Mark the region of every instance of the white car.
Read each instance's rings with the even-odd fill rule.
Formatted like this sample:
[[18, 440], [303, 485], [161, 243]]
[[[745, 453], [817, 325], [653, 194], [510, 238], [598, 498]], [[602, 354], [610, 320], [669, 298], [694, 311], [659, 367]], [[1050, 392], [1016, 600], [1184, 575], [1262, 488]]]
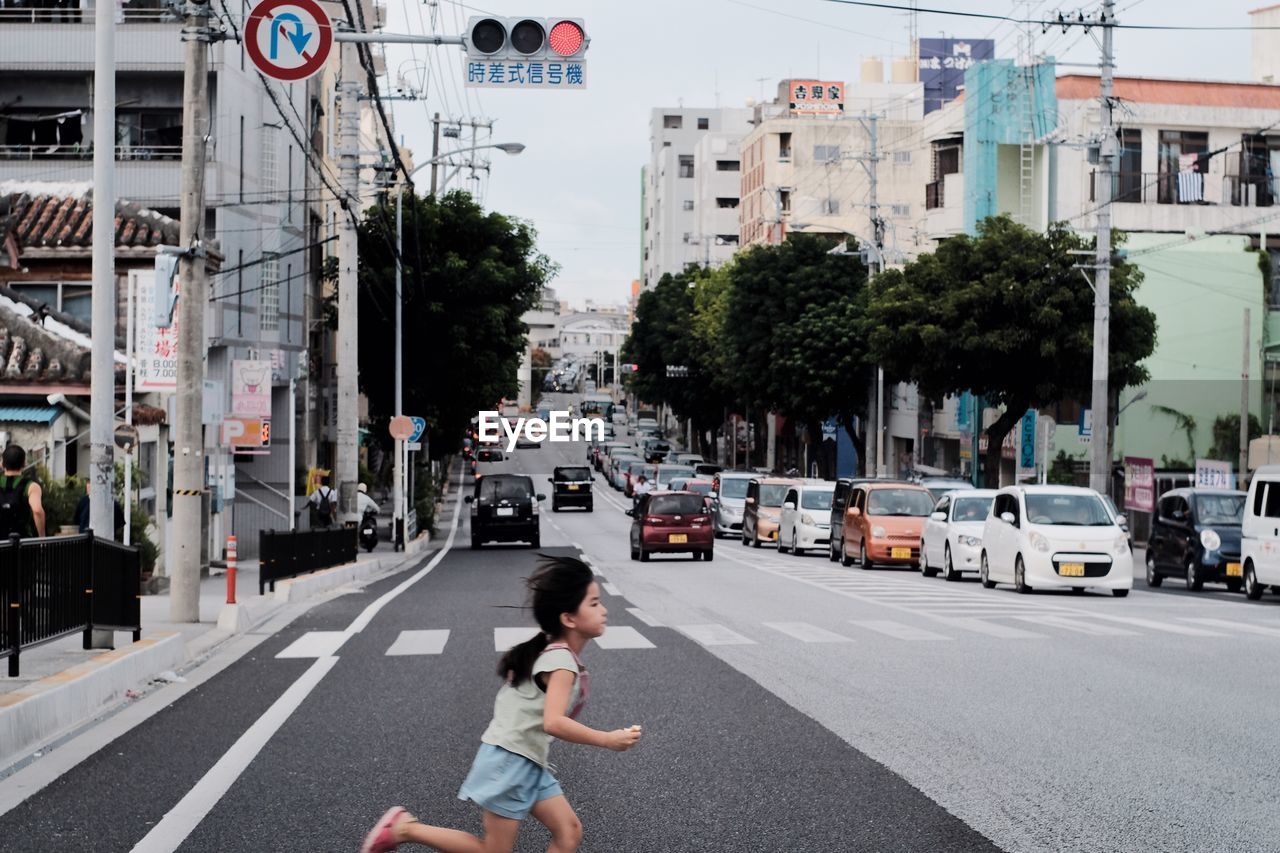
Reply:
[[780, 553], [790, 552], [797, 556], [803, 556], [807, 550], [819, 548], [830, 549], [830, 513], [835, 487], [834, 482], [821, 483], [808, 483], [791, 486], [784, 497], [779, 526], [778, 549]]
[[963, 572], [977, 573], [980, 567], [983, 530], [997, 491], [969, 488], [945, 493], [939, 500], [923, 527], [921, 554], [921, 571], [927, 577], [936, 576], [940, 570], [947, 581], [959, 580]]
[[1037, 587], [1067, 587], [1078, 593], [1089, 587], [1109, 588], [1116, 597], [1127, 596], [1133, 585], [1133, 560], [1128, 538], [1095, 490], [1073, 486], [1009, 486], [998, 491], [983, 530], [979, 573], [984, 587], [991, 588], [1000, 582], [1011, 583], [1019, 593], [1026, 593]]
[[1280, 464], [1259, 467], [1250, 482], [1248, 496], [1245, 502], [1241, 533], [1241, 553], [1243, 564], [1243, 580], [1245, 593], [1250, 600], [1259, 600], [1269, 585], [1273, 592], [1280, 592]]

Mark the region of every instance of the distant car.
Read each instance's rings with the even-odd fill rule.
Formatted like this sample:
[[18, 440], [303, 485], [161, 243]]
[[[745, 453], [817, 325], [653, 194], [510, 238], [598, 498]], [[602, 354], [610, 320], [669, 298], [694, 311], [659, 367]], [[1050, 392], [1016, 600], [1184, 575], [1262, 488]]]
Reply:
[[695, 474], [700, 477], [713, 477], [724, 469], [723, 466], [713, 463], [694, 463]]
[[499, 449], [487, 447], [481, 447], [475, 453], [475, 458], [477, 462], [498, 462], [503, 461], [504, 457], [503, 452]]
[[549, 480], [552, 484], [551, 506], [554, 513], [566, 506], [579, 506], [589, 512], [593, 511], [593, 499], [592, 488], [595, 476], [587, 466], [558, 466], [553, 469], [553, 475]]
[[960, 478], [944, 477], [924, 477], [914, 481], [928, 490], [936, 503], [946, 492], [957, 490], [971, 490], [975, 487], [971, 482]]
[[1239, 592], [1243, 583], [1243, 567], [1241, 555], [1241, 530], [1247, 494], [1241, 491], [1182, 488], [1167, 492], [1160, 497], [1150, 534], [1145, 557], [1146, 583], [1158, 588], [1166, 577], [1181, 577], [1189, 590], [1198, 592], [1206, 582], [1224, 583], [1231, 592]]
[[540, 532], [538, 502], [545, 499], [545, 495], [535, 493], [531, 477], [519, 474], [488, 474], [477, 479], [472, 494], [465, 496], [465, 502], [470, 505], [471, 549], [478, 549], [485, 541], [527, 541], [535, 548], [540, 547]]
[[664, 462], [671, 449], [671, 445], [668, 441], [658, 438], [647, 438], [642, 443], [641, 448], [642, 452], [641, 455], [648, 461], [656, 464]]
[[701, 494], [710, 501], [710, 494], [713, 490], [714, 482], [710, 479], [701, 479], [686, 476], [671, 479], [669, 486], [672, 491], [688, 491]]
[[758, 475], [749, 481], [742, 517], [742, 544], [760, 548], [764, 542], [777, 543], [781, 511], [788, 488], [798, 484], [799, 480]]
[[1082, 593], [1088, 587], [1106, 587], [1117, 597], [1127, 596], [1133, 584], [1133, 561], [1128, 539], [1096, 491], [1081, 487], [1028, 485], [1007, 487], [998, 491], [990, 514], [983, 527], [980, 575], [984, 587], [991, 588], [1000, 582], [1011, 583], [1019, 593], [1026, 593], [1037, 587], [1066, 587]]
[[654, 490], [666, 490], [671, 488], [670, 483], [674, 477], [691, 477], [695, 474], [693, 468], [689, 466], [677, 465], [657, 464], [654, 479]]
[[933, 510], [934, 502], [929, 492], [921, 485], [888, 481], [871, 481], [855, 485], [849, 498], [842, 526], [841, 561], [844, 566], [853, 565], [852, 553], [857, 553], [859, 565], [863, 570], [874, 568], [876, 564], [918, 567], [923, 523]]
[[716, 474], [712, 496], [713, 502], [713, 514], [717, 536], [741, 535], [745, 500], [750, 482], [756, 475], [750, 472], [736, 471], [721, 471]]
[[714, 536], [712, 522], [701, 495], [683, 492], [655, 492], [643, 496], [637, 507], [626, 512], [633, 518], [630, 534], [630, 554], [632, 560], [648, 561], [652, 553], [691, 552], [694, 560], [702, 559], [708, 561], [713, 559]]
[[804, 483], [791, 487], [785, 495], [779, 524], [778, 547], [780, 553], [789, 552], [796, 556], [803, 556], [807, 550], [825, 547], [829, 548], [830, 532], [829, 514], [836, 485], [832, 481], [818, 484]]
[[964, 489], [946, 492], [939, 500], [923, 528], [921, 551], [921, 571], [928, 578], [941, 572], [947, 581], [959, 580], [963, 572], [979, 572], [983, 530], [996, 494], [995, 490]]
[[619, 454], [609, 457], [609, 466], [605, 475], [615, 490], [624, 491], [626, 486], [625, 477], [625, 466], [631, 462], [643, 462], [639, 457], [632, 455], [623, 455]]
[[705, 461], [700, 454], [687, 452], [673, 452], [669, 454], [668, 462], [675, 464], [694, 466]]

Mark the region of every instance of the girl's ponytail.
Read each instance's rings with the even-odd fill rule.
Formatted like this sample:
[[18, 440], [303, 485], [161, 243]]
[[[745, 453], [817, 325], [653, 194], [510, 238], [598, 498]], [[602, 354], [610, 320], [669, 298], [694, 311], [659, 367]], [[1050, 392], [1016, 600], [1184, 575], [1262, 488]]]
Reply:
[[513, 647], [502, 656], [496, 673], [514, 686], [530, 678], [535, 661], [553, 639], [560, 637], [564, 629], [560, 618], [563, 613], [575, 613], [581, 605], [593, 580], [593, 571], [578, 558], [542, 556], [538, 567], [526, 583], [530, 591], [532, 608], [541, 632], [528, 640]]
[[541, 632], [508, 650], [501, 659], [497, 671], [499, 676], [507, 680], [513, 685], [518, 685], [531, 677], [533, 667], [538, 657], [545, 649], [550, 642], [546, 634]]

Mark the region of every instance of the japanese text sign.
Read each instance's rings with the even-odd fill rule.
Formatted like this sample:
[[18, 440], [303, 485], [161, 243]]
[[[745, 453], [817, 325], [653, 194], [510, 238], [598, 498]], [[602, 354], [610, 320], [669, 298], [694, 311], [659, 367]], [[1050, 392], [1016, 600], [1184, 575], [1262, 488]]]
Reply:
[[1124, 461], [1125, 479], [1125, 508], [1145, 512], [1154, 512], [1155, 504], [1154, 464], [1151, 458], [1125, 457]]
[[232, 392], [232, 402], [231, 411], [233, 415], [270, 418], [271, 412], [271, 362], [267, 360], [233, 360], [231, 384]]
[[1230, 463], [1223, 461], [1197, 459], [1196, 464], [1194, 484], [1196, 488], [1231, 489], [1236, 488]]
[[[154, 269], [130, 271], [137, 303], [135, 317], [140, 318], [135, 331], [136, 343], [135, 390], [139, 392], [175, 392], [177, 387], [177, 348], [179, 325], [176, 311], [171, 325], [165, 328], [157, 328], [154, 324], [156, 294]], [[179, 279], [174, 277], [174, 292], [180, 291]]]
[[500, 60], [468, 61], [466, 71], [466, 86], [474, 88], [540, 89], [577, 90], [586, 89], [586, 65], [580, 61]]
[[844, 113], [844, 83], [831, 81], [791, 80], [789, 84], [789, 103], [791, 112], [797, 115], [838, 116]]

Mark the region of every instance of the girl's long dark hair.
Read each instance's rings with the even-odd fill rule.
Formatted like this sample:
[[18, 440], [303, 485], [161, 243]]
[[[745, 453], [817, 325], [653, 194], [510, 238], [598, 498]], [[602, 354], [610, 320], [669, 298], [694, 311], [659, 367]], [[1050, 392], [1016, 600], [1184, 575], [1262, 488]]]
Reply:
[[592, 570], [582, 561], [573, 557], [555, 557], [542, 555], [537, 568], [526, 581], [530, 597], [530, 603], [540, 632], [530, 639], [515, 646], [505, 653], [497, 668], [498, 675], [516, 686], [530, 678], [534, 663], [553, 638], [559, 637], [564, 629], [560, 620], [561, 614], [576, 612], [581, 605], [594, 578]]

